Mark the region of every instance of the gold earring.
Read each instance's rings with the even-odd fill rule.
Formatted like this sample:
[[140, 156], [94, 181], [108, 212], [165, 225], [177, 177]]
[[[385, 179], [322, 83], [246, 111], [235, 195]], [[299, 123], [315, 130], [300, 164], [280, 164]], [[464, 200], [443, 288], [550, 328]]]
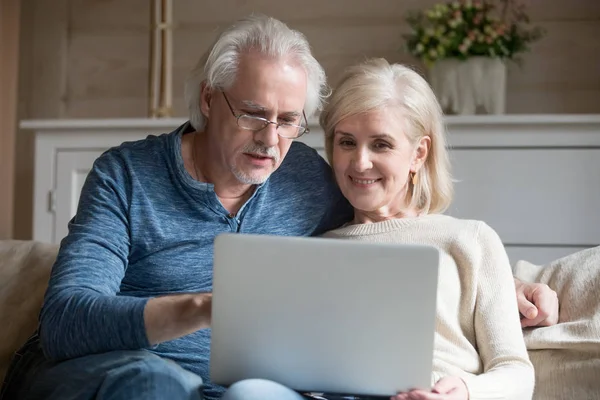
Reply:
[[417, 179], [417, 174], [418, 173], [414, 172], [412, 173], [411, 174], [411, 179], [413, 186], [417, 184], [418, 178]]

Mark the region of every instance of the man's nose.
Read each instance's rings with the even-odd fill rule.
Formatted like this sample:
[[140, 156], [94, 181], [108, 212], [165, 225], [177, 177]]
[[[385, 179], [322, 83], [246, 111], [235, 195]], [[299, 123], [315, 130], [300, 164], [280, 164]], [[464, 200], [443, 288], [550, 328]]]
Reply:
[[259, 131], [255, 133], [254, 137], [256, 141], [266, 147], [272, 147], [277, 145], [280, 139], [280, 138], [277, 132], [277, 125], [270, 122], [266, 127]]

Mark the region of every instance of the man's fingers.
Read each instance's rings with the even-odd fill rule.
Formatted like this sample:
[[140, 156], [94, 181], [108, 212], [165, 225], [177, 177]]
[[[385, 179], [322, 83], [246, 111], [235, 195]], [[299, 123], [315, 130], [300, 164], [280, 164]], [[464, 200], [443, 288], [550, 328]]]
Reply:
[[553, 305], [552, 306], [553, 299], [549, 292], [550, 292], [548, 286], [544, 287], [540, 285], [534, 289], [532, 295], [532, 299], [533, 303], [537, 306], [539, 314], [545, 318], [548, 316]]
[[520, 290], [517, 294], [518, 308], [520, 313], [527, 319], [532, 319], [536, 318], [538, 314], [538, 310], [536, 307], [529, 299], [531, 299], [530, 286], [528, 285], [524, 285], [521, 292]]
[[520, 313], [525, 317], [521, 321], [521, 327], [548, 326], [558, 323], [558, 298], [556, 292], [551, 289], [548, 285], [539, 283], [529, 283], [521, 286], [517, 295]]
[[558, 298], [556, 292], [548, 286], [544, 284], [538, 284], [532, 294], [533, 303], [537, 306], [540, 319], [539, 324], [544, 326], [556, 324], [558, 320]]
[[521, 320], [521, 324], [522, 328], [538, 326], [546, 317], [540, 313], [538, 308], [534, 304], [530, 303], [529, 309], [527, 308], [525, 313], [521, 312], [524, 316]]

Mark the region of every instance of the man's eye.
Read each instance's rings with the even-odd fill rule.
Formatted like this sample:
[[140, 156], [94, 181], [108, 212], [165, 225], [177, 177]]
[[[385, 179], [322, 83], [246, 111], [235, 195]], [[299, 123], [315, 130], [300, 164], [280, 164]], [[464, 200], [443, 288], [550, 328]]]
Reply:
[[280, 123], [289, 124], [293, 124], [298, 125], [299, 123], [299, 118], [295, 117], [286, 117], [284, 118], [279, 118]]

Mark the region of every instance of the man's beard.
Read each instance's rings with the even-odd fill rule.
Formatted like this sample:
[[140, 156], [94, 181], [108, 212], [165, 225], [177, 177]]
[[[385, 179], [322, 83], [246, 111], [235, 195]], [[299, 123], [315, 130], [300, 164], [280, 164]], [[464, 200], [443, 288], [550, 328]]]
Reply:
[[[270, 147], [266, 147], [253, 142], [249, 143], [240, 150], [240, 154], [247, 153], [255, 154], [271, 158], [273, 165], [279, 165], [280, 155], [279, 150], [276, 146]], [[256, 176], [256, 174], [248, 173], [240, 168], [235, 164], [231, 166], [232, 173], [241, 183], [255, 185], [264, 183], [269, 177], [272, 171], [261, 176]]]

